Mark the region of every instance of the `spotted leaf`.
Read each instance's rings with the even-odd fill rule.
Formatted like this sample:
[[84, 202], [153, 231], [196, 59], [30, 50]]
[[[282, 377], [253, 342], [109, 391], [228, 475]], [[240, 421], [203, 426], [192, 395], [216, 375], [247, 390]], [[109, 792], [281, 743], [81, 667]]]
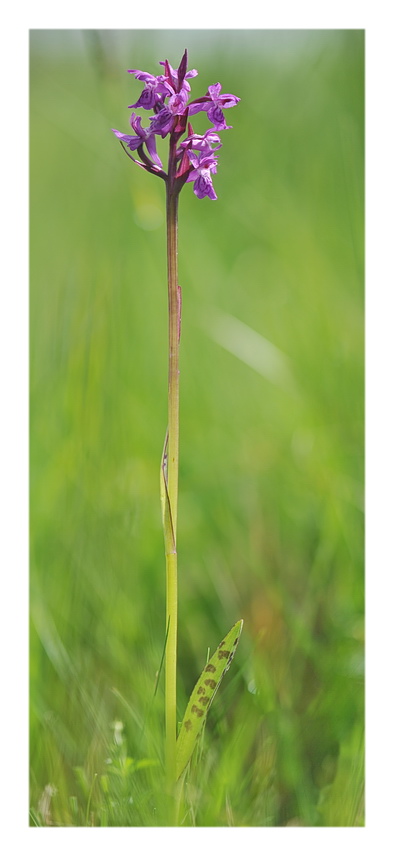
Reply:
[[233, 627], [221, 643], [205, 667], [191, 694], [181, 726], [177, 742], [176, 770], [177, 778], [181, 775], [192, 756], [198, 737], [205, 723], [208, 711], [224, 675], [230, 666], [242, 631], [243, 620], [239, 620]]

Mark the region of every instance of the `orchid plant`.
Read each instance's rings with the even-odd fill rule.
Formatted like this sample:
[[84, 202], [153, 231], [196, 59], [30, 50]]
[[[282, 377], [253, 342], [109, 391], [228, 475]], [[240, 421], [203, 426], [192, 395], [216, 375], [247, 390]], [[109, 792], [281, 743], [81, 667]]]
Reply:
[[[217, 173], [218, 151], [222, 145], [219, 133], [232, 128], [226, 122], [223, 110], [234, 106], [241, 100], [235, 95], [221, 93], [221, 83], [212, 84], [204, 96], [190, 100], [191, 87], [189, 81], [198, 75], [197, 69], [187, 70], [187, 50], [175, 70], [167, 60], [160, 62], [164, 73], [156, 75], [130, 68], [129, 72], [145, 85], [137, 101], [129, 106], [132, 135], [112, 129], [127, 155], [144, 170], [164, 180], [166, 187], [169, 333], [168, 421], [161, 464], [160, 479], [162, 512], [166, 562], [166, 614], [165, 685], [166, 764], [169, 792], [174, 793], [175, 785], [186, 769], [207, 716], [208, 710], [222, 678], [230, 664], [242, 630], [242, 619], [234, 625], [207, 664], [192, 693], [177, 738], [176, 694], [178, 601], [177, 592], [177, 530], [179, 443], [179, 351], [181, 324], [181, 289], [178, 283], [177, 248], [178, 240], [178, 202], [180, 191], [186, 183], [193, 182], [193, 190], [198, 199], [217, 200], [212, 178]], [[202, 134], [195, 133], [189, 118], [204, 111], [211, 126]], [[163, 167], [156, 145], [157, 138], [168, 139], [169, 145], [167, 170]], [[151, 111], [148, 127], [144, 127], [136, 109]]]

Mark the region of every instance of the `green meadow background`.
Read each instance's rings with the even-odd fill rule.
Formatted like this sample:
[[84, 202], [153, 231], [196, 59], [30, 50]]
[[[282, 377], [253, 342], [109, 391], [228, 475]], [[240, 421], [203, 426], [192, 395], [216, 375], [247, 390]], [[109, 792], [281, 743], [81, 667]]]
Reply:
[[[129, 67], [160, 73], [159, 59], [177, 66], [186, 46], [199, 76], [191, 81], [194, 98], [216, 82], [242, 99], [225, 117], [233, 129], [223, 133], [215, 187], [219, 200], [197, 200], [189, 184], [181, 191], [179, 221], [179, 272], [183, 295], [181, 358], [181, 450], [179, 510], [179, 625], [178, 716], [181, 721], [189, 694], [211, 651], [241, 616], [245, 624], [236, 658], [214, 702], [185, 793], [184, 826], [363, 826], [363, 648], [364, 234], [364, 31], [162, 30], [99, 31], [33, 30], [31, 34], [30, 211], [30, 423], [31, 565], [30, 717], [31, 825], [162, 826], [168, 821], [163, 803], [163, 674], [155, 690], [165, 637], [165, 575], [159, 494], [159, 468], [166, 424], [167, 362], [167, 316], [164, 184], [128, 161], [110, 128], [128, 132], [129, 105], [136, 101], [143, 86], [126, 72]], [[203, 113], [192, 124], [201, 133], [208, 125]]]

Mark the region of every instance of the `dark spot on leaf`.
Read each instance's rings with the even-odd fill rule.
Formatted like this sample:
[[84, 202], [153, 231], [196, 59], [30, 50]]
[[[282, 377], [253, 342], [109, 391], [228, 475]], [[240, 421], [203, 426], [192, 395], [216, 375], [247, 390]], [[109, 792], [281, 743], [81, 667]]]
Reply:
[[207, 696], [202, 696], [200, 700], [200, 703], [204, 704], [206, 706], [210, 700], [211, 699]]
[[215, 681], [211, 679], [208, 679], [204, 681], [205, 685], [211, 687], [213, 690], [216, 686], [216, 682]]
[[186, 731], [188, 731], [192, 728], [192, 724], [191, 720], [186, 720], [184, 724]]
[[[205, 669], [206, 672], [214, 672], [216, 671], [216, 667], [214, 665], [210, 664], [208, 664]], [[219, 655], [220, 657], [220, 654]]]
[[204, 687], [200, 686], [197, 691], [197, 694], [200, 695], [204, 693], [205, 692]]
[[226, 650], [221, 650], [223, 651], [219, 651], [219, 659], [228, 658], [230, 654], [230, 652]]
[[199, 717], [203, 716], [204, 712], [203, 709], [197, 707], [197, 705], [193, 705], [190, 711], [194, 713]]

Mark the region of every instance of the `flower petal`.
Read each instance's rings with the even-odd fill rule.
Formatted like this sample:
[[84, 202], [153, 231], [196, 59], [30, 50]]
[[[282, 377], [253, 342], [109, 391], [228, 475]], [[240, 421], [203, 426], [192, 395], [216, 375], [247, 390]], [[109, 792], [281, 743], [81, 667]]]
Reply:
[[201, 99], [198, 101], [192, 102], [188, 107], [188, 112], [189, 116], [197, 113], [201, 111], [207, 111], [211, 107], [212, 103], [210, 100]]
[[212, 100], [216, 100], [219, 98], [221, 90], [221, 86], [220, 82], [215, 84], [208, 87], [208, 91], [212, 99]]
[[153, 162], [157, 164], [160, 168], [164, 168], [163, 167], [162, 163], [157, 153], [156, 148], [156, 141], [154, 135], [150, 135], [145, 141], [146, 147], [149, 154]]
[[125, 143], [128, 148], [133, 151], [137, 150], [141, 146], [143, 141], [140, 137], [132, 135], [123, 134], [115, 129], [111, 129], [116, 136], [123, 142]]

